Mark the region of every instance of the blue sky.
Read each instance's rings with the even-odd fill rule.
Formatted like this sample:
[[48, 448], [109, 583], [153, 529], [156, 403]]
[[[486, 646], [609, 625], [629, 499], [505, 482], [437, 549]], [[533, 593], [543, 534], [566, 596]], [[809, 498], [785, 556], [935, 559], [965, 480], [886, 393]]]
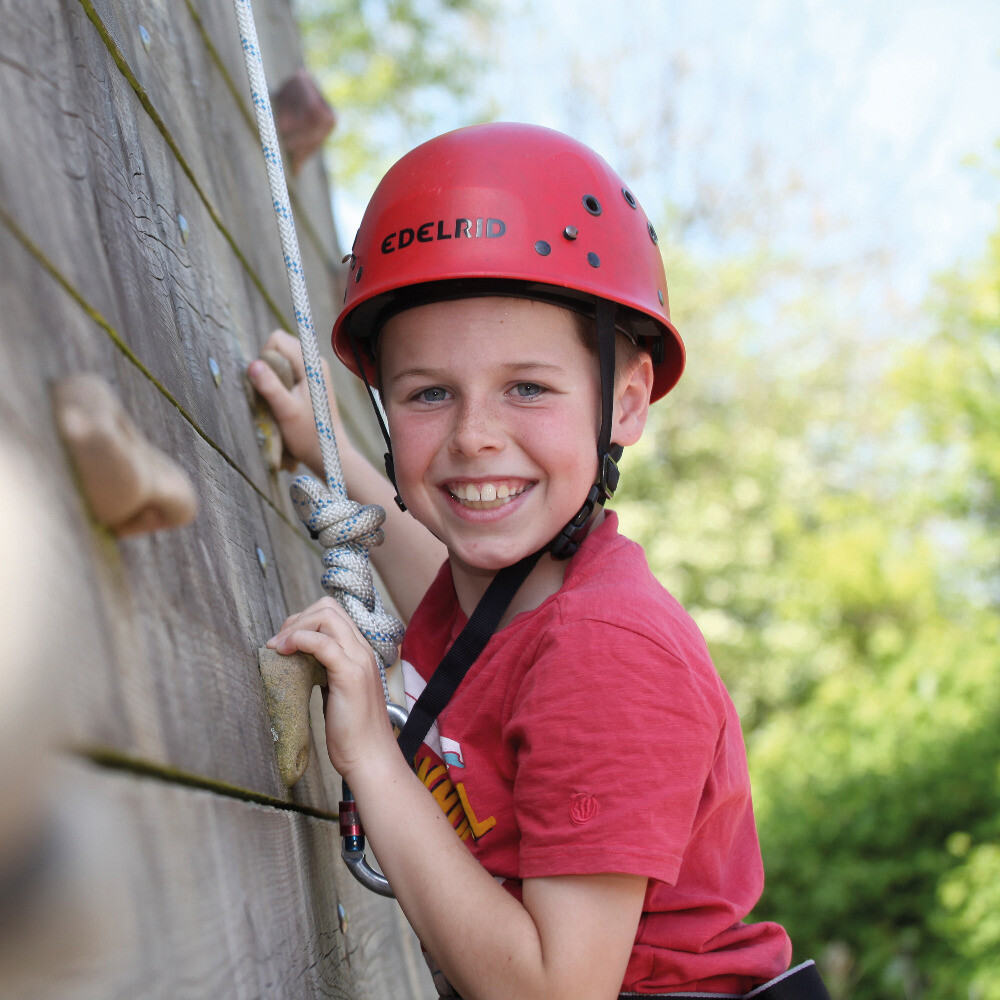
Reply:
[[[985, 0], [863, 2], [859, 0], [733, 2], [729, 0], [496, 0], [499, 14], [487, 38], [478, 39], [492, 65], [478, 80], [477, 100], [498, 118], [531, 121], [566, 130], [594, 146], [626, 176], [652, 216], [667, 199], [693, 210], [716, 199], [731, 214], [735, 205], [751, 209], [776, 245], [820, 264], [873, 256], [888, 294], [912, 308], [925, 294], [931, 273], [979, 252], [986, 234], [996, 227], [1000, 182], [987, 168], [1000, 166], [1000, 2]], [[343, 233], [353, 232], [363, 205], [340, 194], [336, 208]], [[716, 231], [693, 227], [688, 234], [705, 252], [724, 251]], [[434, 131], [466, 124], [468, 109], [442, 107]]]

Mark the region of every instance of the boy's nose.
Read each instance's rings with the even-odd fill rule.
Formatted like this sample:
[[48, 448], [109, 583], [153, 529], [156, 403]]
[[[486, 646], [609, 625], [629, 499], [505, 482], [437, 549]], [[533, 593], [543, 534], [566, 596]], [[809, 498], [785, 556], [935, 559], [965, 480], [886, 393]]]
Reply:
[[454, 454], [475, 455], [487, 450], [499, 450], [503, 445], [504, 438], [500, 424], [487, 406], [466, 403], [456, 408], [456, 417], [451, 437], [450, 449]]

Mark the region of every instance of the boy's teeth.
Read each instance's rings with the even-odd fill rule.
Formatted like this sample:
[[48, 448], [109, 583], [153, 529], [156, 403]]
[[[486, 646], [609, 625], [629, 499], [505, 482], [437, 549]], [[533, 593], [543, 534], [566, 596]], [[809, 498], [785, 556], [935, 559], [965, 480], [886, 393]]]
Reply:
[[452, 489], [452, 493], [457, 499], [469, 502], [492, 502], [498, 500], [504, 500], [519, 494], [522, 490], [510, 487], [505, 483], [498, 484], [487, 482], [478, 487], [472, 482], [462, 484], [458, 484]]

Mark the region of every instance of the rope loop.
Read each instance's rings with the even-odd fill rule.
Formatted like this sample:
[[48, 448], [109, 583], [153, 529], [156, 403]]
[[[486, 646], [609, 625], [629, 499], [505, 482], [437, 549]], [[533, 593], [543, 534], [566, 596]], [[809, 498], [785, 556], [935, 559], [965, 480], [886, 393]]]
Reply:
[[305, 526], [324, 548], [322, 586], [343, 607], [376, 652], [385, 688], [384, 669], [395, 661], [404, 630], [402, 623], [386, 611], [374, 583], [369, 563], [369, 548], [383, 543], [385, 510], [377, 505], [362, 505], [332, 491], [318, 480], [301, 475], [290, 484], [290, 494], [295, 510]]

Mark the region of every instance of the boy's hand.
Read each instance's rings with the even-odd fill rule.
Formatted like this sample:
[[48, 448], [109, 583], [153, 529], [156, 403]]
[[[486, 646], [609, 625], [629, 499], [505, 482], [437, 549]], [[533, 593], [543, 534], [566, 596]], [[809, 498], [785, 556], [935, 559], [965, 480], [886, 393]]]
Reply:
[[[258, 358], [248, 366], [247, 374], [253, 386], [267, 403], [279, 427], [286, 451], [297, 460], [305, 464], [318, 476], [323, 476], [322, 461], [305, 371], [298, 339], [282, 330], [276, 330], [269, 337], [262, 350], [275, 352], [286, 359], [291, 366], [294, 382], [291, 388], [287, 388], [278, 375], [266, 362]], [[331, 394], [330, 402], [334, 433], [341, 448], [347, 444], [335, 399]], [[332, 384], [327, 363], [322, 361], [323, 372], [329, 393]]]
[[276, 635], [267, 642], [268, 647], [286, 655], [298, 651], [313, 654], [327, 671], [328, 691], [325, 701], [327, 744], [331, 761], [339, 773], [348, 781], [352, 772], [360, 766], [376, 762], [382, 755], [399, 756], [387, 710], [374, 652], [345, 611], [331, 597], [324, 597], [303, 611], [287, 618]]

